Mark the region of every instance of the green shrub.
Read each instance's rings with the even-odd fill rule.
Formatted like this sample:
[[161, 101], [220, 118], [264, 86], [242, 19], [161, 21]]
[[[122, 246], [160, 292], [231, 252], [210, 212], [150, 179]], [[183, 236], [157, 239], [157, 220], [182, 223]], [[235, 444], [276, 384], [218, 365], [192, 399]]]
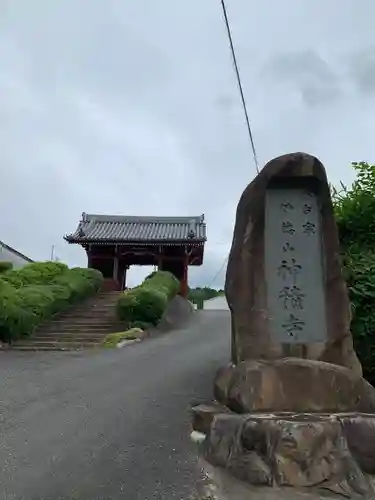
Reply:
[[44, 285], [27, 285], [17, 290], [17, 296], [21, 301], [22, 307], [33, 319], [31, 326], [30, 330], [52, 315], [54, 311], [54, 296], [49, 286]]
[[102, 276], [100, 272], [94, 269], [73, 268], [67, 270], [67, 271], [55, 279], [54, 284], [59, 285], [70, 291], [70, 301], [73, 302], [93, 293], [99, 289], [102, 282]]
[[375, 166], [362, 162], [352, 164], [357, 174], [357, 178], [349, 189], [343, 186], [341, 191], [332, 190], [336, 219], [339, 231], [344, 274], [348, 287], [352, 310], [351, 330], [353, 335], [355, 349], [362, 364], [365, 378], [371, 383], [375, 385], [375, 195]]
[[117, 314], [119, 319], [133, 325], [148, 324], [153, 325], [157, 325], [161, 318], [165, 310], [169, 300], [178, 293], [180, 286], [179, 282], [172, 273], [165, 271], [159, 271], [153, 273], [147, 277], [141, 285], [132, 289], [128, 290], [122, 294], [117, 303]]
[[9, 342], [31, 333], [40, 323], [49, 318], [54, 314], [62, 311], [75, 301], [83, 298], [93, 293], [99, 289], [103, 279], [101, 273], [92, 269], [69, 268], [63, 264], [47, 262], [48, 263], [33, 263], [19, 270], [9, 271], [0, 276], [0, 339]]
[[146, 321], [140, 320], [138, 321], [133, 321], [131, 325], [133, 329], [134, 328], [138, 328], [142, 330], [142, 331], [146, 331], [150, 329], [150, 328], [154, 325]]
[[352, 248], [347, 249], [343, 257], [344, 271], [348, 286], [352, 309], [352, 315], [351, 330], [353, 335], [354, 345], [362, 365], [365, 378], [374, 385], [375, 383], [375, 249], [359, 252]]
[[0, 279], [0, 340], [8, 342], [15, 338], [19, 337], [25, 331], [27, 324], [27, 311], [22, 308], [21, 298], [18, 296], [17, 291], [14, 287]]
[[0, 331], [1, 339], [7, 341], [14, 340], [32, 332], [36, 326], [53, 314], [54, 310], [53, 306], [54, 298], [52, 293], [48, 286], [30, 285], [17, 289], [9, 285], [9, 287], [0, 289]]
[[166, 294], [169, 299], [173, 298], [178, 292], [180, 288], [180, 284], [176, 277], [171, 273], [167, 271], [158, 271], [152, 273], [146, 278], [141, 286], [146, 287], [156, 288]]
[[168, 300], [167, 295], [162, 291], [148, 287], [137, 287], [137, 288], [126, 291], [119, 299], [117, 303], [117, 312], [118, 318], [122, 321], [126, 321], [133, 325], [136, 323], [143, 322], [153, 325], [157, 325], [166, 307]]
[[54, 284], [48, 286], [48, 287], [53, 295], [54, 301], [52, 305], [53, 314], [63, 311], [69, 307], [74, 301], [71, 295], [69, 288], [58, 284]]
[[0, 261], [0, 274], [5, 273], [7, 271], [11, 270], [13, 267], [13, 263], [8, 261]]
[[50, 284], [59, 276], [68, 271], [68, 267], [64, 264], [57, 262], [45, 262], [39, 263], [31, 263], [19, 269], [8, 271], [1, 275], [1, 278], [17, 288], [27, 285], [39, 285]]

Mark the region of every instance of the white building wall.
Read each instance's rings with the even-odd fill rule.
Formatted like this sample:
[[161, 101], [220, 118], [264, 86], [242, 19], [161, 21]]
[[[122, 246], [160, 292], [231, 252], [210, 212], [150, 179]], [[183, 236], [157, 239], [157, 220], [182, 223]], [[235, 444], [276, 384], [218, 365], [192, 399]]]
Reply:
[[19, 254], [10, 250], [0, 242], [0, 261], [5, 261], [12, 262], [15, 269], [16, 268], [20, 268], [24, 266], [25, 265], [30, 263], [30, 261], [23, 257]]
[[223, 295], [205, 301], [204, 304], [204, 309], [207, 310], [229, 310], [229, 308], [225, 295]]

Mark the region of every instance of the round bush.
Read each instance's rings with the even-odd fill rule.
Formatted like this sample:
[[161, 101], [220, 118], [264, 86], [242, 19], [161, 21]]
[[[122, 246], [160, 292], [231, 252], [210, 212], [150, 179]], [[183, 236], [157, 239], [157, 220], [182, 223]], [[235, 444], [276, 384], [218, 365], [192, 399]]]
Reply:
[[122, 294], [121, 295], [116, 304], [117, 316], [121, 321], [126, 321], [131, 322], [136, 321], [137, 313], [139, 307], [139, 303], [134, 289], [130, 289]]
[[156, 288], [165, 293], [166, 293], [169, 299], [174, 297], [178, 292], [180, 288], [180, 284], [176, 277], [171, 273], [167, 271], [158, 271], [150, 274], [144, 281], [142, 285], [144, 287], [149, 287]]
[[125, 321], [129, 324], [146, 324], [157, 325], [162, 317], [169, 300], [178, 293], [180, 286], [179, 282], [174, 275], [166, 271], [152, 272], [144, 281], [141, 285], [125, 292], [119, 299], [117, 305], [117, 316], [121, 321]]
[[159, 322], [167, 304], [167, 297], [159, 291], [148, 288], [139, 287], [139, 288], [125, 292], [119, 299], [117, 305], [117, 313], [120, 320], [128, 322], [132, 324], [135, 322], [142, 322], [155, 325]]
[[168, 297], [162, 292], [156, 289], [146, 288], [141, 287], [135, 292], [138, 304], [138, 306], [135, 311], [136, 313], [132, 321], [143, 321], [156, 326], [160, 320], [167, 305]]

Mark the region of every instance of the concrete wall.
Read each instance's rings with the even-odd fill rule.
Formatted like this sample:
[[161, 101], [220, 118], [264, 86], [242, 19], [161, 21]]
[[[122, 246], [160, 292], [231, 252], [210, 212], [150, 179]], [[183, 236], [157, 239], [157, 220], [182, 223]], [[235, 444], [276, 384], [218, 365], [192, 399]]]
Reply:
[[30, 263], [30, 260], [15, 251], [14, 251], [5, 245], [1, 242], [0, 243], [0, 260], [3, 261], [8, 261], [13, 263], [14, 268], [18, 268], [22, 267], [27, 264]]

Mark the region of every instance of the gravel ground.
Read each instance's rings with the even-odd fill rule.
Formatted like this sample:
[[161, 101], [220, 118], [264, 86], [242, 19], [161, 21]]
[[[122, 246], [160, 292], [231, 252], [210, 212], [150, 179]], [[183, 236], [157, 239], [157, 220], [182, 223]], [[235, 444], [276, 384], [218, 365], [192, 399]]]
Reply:
[[94, 351], [79, 353], [34, 353], [0, 352], [0, 458], [2, 465], [0, 473], [0, 498], [4, 500], [174, 500], [185, 500], [198, 493], [195, 486], [202, 485], [202, 471], [198, 468], [194, 444], [190, 442], [189, 409], [192, 402], [210, 399], [212, 395], [212, 378], [217, 368], [230, 359], [229, 314], [225, 311], [198, 311], [184, 328], [121, 349]]

